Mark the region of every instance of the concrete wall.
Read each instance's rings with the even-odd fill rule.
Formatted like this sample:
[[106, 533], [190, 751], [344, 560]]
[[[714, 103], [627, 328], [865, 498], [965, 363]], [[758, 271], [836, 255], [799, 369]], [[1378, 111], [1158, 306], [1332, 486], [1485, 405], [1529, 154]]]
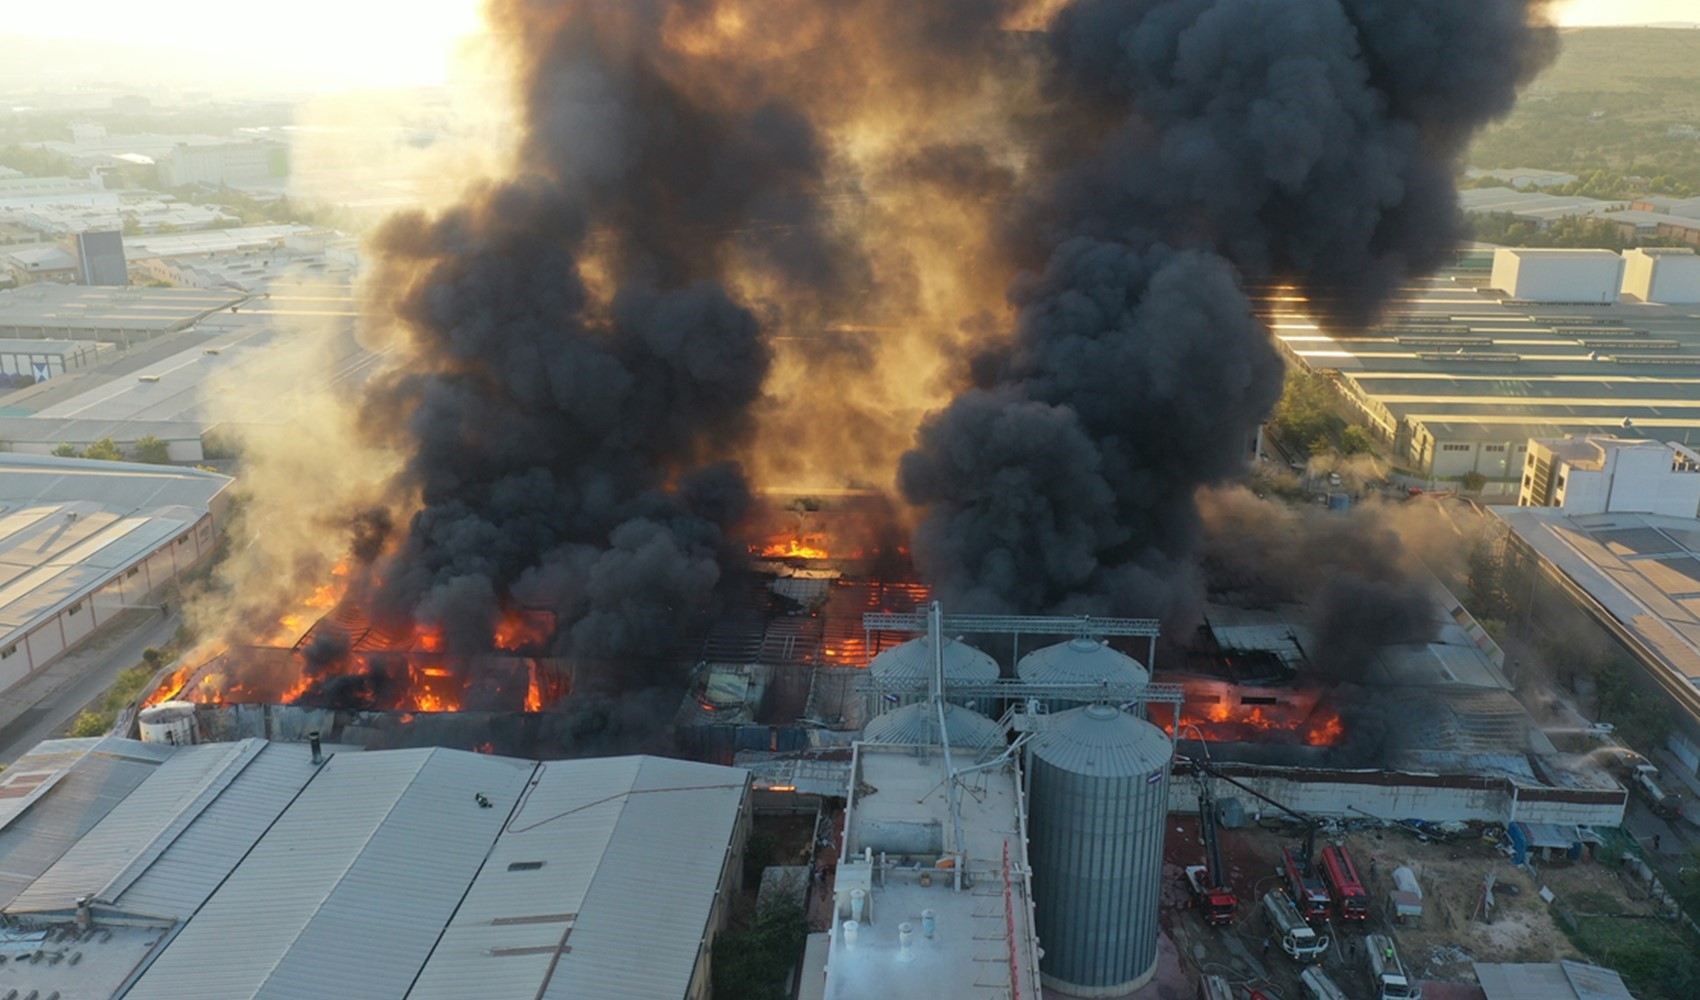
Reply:
[[1515, 299], [1537, 302], [1563, 302], [1612, 303], [1617, 301], [1623, 281], [1624, 259], [1609, 251], [1593, 250], [1521, 250], [1502, 248], [1496, 251], [1490, 286]]
[[[1228, 765], [1217, 765], [1225, 773], [1297, 811], [1315, 816], [1363, 819], [1373, 817], [1386, 820], [1417, 819], [1436, 822], [1473, 821], [1504, 824], [1514, 819], [1530, 822], [1574, 823], [1614, 827], [1621, 824], [1628, 793], [1622, 790], [1606, 791], [1522, 787], [1515, 790], [1508, 779], [1473, 775], [1441, 775], [1391, 772]], [[1191, 814], [1197, 811], [1196, 783], [1178, 780], [1170, 784], [1170, 811]], [[1231, 786], [1218, 786], [1218, 797], [1240, 795], [1248, 812], [1279, 813], [1276, 809]]]

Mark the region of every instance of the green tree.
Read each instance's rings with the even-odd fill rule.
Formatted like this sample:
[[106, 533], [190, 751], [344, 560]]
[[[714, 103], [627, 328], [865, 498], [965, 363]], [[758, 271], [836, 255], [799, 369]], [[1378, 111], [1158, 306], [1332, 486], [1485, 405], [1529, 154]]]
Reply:
[[168, 442], [154, 435], [149, 434], [137, 439], [133, 447], [132, 451], [136, 461], [151, 464], [169, 464], [171, 460]]
[[1465, 492], [1479, 493], [1485, 486], [1487, 482], [1487, 477], [1478, 471], [1472, 470], [1463, 474], [1460, 478], [1460, 485]]
[[1275, 434], [1289, 445], [1306, 449], [1312, 453], [1328, 451], [1346, 426], [1345, 421], [1337, 414], [1338, 398], [1329, 380], [1310, 372], [1294, 368], [1288, 370], [1281, 399], [1277, 403], [1270, 422]]
[[52, 454], [58, 457], [80, 457], [80, 452], [76, 447], [68, 442], [60, 442], [53, 450]]
[[790, 995], [783, 982], [800, 956], [807, 932], [807, 925], [802, 909], [792, 904], [774, 904], [757, 913], [749, 929], [721, 934], [714, 944], [712, 965], [713, 995], [717, 997], [734, 997], [740, 1000], [784, 1000]]
[[67, 735], [74, 738], [85, 738], [105, 735], [110, 729], [114, 721], [112, 717], [94, 711], [84, 710], [76, 717], [67, 731]]
[[1339, 450], [1346, 455], [1372, 454], [1376, 449], [1376, 438], [1365, 426], [1351, 423], [1342, 429], [1339, 436]]
[[111, 437], [103, 437], [89, 445], [83, 452], [83, 458], [111, 461], [123, 461], [125, 456], [121, 448], [115, 443]]

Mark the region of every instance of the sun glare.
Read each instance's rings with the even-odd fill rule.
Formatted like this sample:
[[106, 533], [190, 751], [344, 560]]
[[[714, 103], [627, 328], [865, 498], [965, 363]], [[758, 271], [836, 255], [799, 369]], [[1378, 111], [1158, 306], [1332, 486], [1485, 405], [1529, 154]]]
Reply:
[[211, 68], [242, 67], [271, 85], [293, 85], [300, 90], [440, 84], [452, 78], [457, 50], [482, 30], [481, 0], [414, 0], [406, 4], [377, 3], [370, 0], [299, 0], [283, 5], [252, 6], [213, 0], [181, 0], [167, 17], [136, 17], [134, 5], [113, 0], [86, 0], [72, 19], [59, 8], [25, 5], [6, 11], [0, 35], [77, 41], [92, 46], [122, 46], [133, 51], [146, 47], [174, 55], [204, 58]]

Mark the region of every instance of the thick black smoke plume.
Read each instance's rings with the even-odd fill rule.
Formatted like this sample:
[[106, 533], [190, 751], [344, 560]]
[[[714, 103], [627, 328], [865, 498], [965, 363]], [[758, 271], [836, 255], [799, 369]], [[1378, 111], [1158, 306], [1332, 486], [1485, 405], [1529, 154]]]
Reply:
[[[501, 0], [488, 11], [519, 63], [524, 131], [513, 177], [477, 187], [441, 214], [410, 213], [391, 219], [376, 237], [376, 304], [405, 337], [410, 363], [380, 380], [364, 407], [369, 431], [409, 455], [403, 478], [421, 500], [398, 548], [375, 568], [377, 616], [441, 625], [451, 653], [485, 650], [505, 604], [549, 605], [561, 624], [558, 655], [641, 660], [664, 653], [711, 597], [726, 547], [724, 530], [743, 516], [750, 497], [732, 457], [751, 431], [750, 415], [771, 361], [761, 321], [721, 283], [733, 232], [741, 255], [780, 283], [831, 284], [835, 255], [821, 234], [812, 193], [823, 157], [810, 124], [783, 102], [703, 99], [669, 76], [658, 32], [661, 3], [562, 3]], [[382, 537], [368, 520], [362, 539]]]
[[1176, 613], [1195, 595], [1199, 524], [1194, 495], [1242, 469], [1253, 434], [1281, 391], [1281, 364], [1244, 288], [1249, 283], [1295, 285], [1325, 322], [1369, 319], [1405, 278], [1435, 266], [1460, 233], [1451, 173], [1472, 130], [1510, 109], [1514, 94], [1554, 53], [1553, 31], [1538, 25], [1542, 0], [1077, 0], [1062, 7], [1050, 27], [1052, 128], [1037, 145], [1052, 175], [1011, 231], [1033, 274], [1011, 292], [1019, 317], [1006, 344], [975, 359], [972, 388], [927, 420], [899, 473], [904, 495], [926, 510], [914, 544], [918, 563], [952, 604], [974, 610]]

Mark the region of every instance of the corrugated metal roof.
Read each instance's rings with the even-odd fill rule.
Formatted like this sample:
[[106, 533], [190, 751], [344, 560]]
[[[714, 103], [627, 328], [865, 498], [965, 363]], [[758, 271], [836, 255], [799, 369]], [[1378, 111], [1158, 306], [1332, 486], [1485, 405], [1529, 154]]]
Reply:
[[317, 772], [303, 747], [286, 744], [263, 744], [263, 749], [247, 763], [235, 777], [144, 870], [137, 872], [127, 886], [113, 886], [117, 894], [107, 902], [126, 914], [188, 919], [224, 880], [307, 783]]
[[178, 537], [189, 533], [232, 480], [216, 474], [154, 466], [9, 454], [0, 457], [0, 647], [16, 641], [17, 636], [102, 587], [120, 573]]
[[[397, 998], [406, 994], [534, 770], [532, 763], [434, 748], [334, 756], [127, 994], [128, 1000], [238, 1000], [253, 997]], [[474, 798], [481, 793], [494, 805], [484, 809]]]
[[249, 740], [236, 743], [219, 743], [179, 748], [6, 908], [9, 913], [70, 911], [79, 896], [107, 902], [153, 860], [264, 746], [263, 741]]
[[54, 785], [0, 831], [0, 909], [7, 906], [155, 770], [174, 748], [160, 747], [124, 739], [107, 738], [72, 762]]
[[1488, 1000], [1634, 1000], [1618, 974], [1612, 970], [1570, 961], [1556, 963], [1473, 963], [1477, 978]]
[[631, 1000], [684, 996], [690, 984], [746, 793], [747, 772], [713, 765], [649, 757], [546, 762], [408, 996], [410, 1000], [535, 998]]
[[1106, 705], [1091, 705], [1055, 715], [1033, 742], [1033, 754], [1054, 766], [1074, 773], [1103, 777], [1139, 776], [1159, 772], [1166, 766], [1172, 753], [1171, 743], [1163, 732], [1151, 724]]

